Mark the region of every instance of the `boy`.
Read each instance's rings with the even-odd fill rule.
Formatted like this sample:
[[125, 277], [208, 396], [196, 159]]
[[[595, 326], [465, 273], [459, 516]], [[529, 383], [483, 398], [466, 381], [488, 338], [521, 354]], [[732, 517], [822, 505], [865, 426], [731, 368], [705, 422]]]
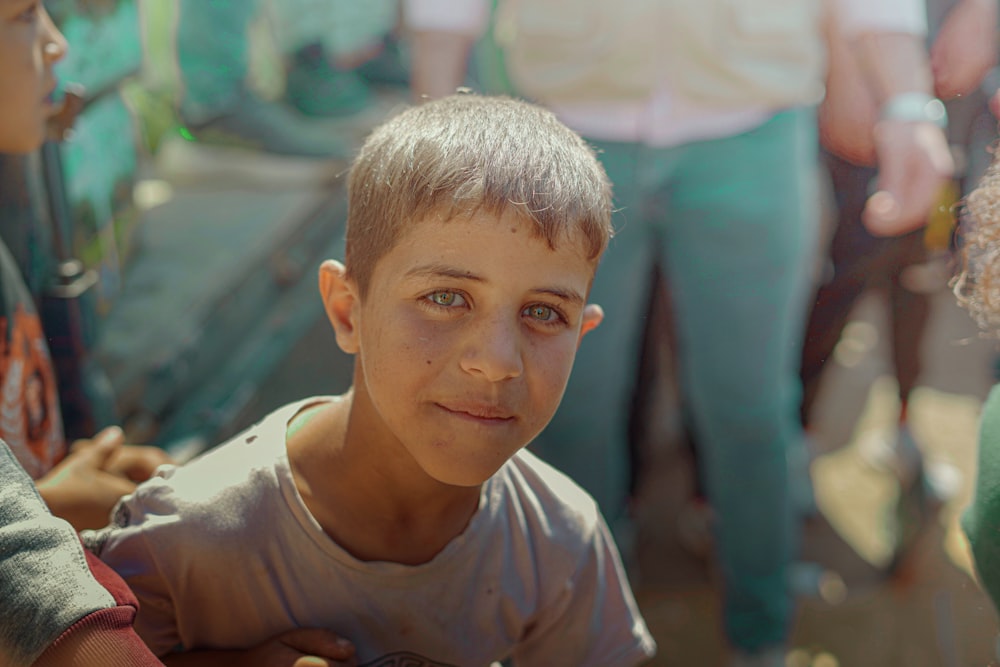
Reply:
[[112, 525], [85, 538], [89, 546], [132, 585], [143, 605], [136, 629], [159, 656], [178, 645], [190, 652], [167, 656], [167, 664], [219, 664], [227, 657], [196, 654], [201, 649], [242, 649], [297, 625], [332, 629], [355, 646], [357, 663], [483, 666], [505, 659], [517, 665], [635, 665], [652, 655], [655, 647], [629, 590], [616, 548], [592, 499], [564, 476], [522, 449], [546, 425], [560, 401], [579, 342], [604, 317], [599, 306], [585, 304], [595, 269], [610, 236], [610, 184], [589, 147], [544, 109], [510, 99], [457, 95], [407, 110], [371, 133], [349, 173], [346, 266], [330, 260], [320, 268], [320, 293], [340, 348], [356, 357], [352, 389], [338, 398], [312, 398], [283, 407], [240, 436], [182, 468], [166, 468], [119, 505]]

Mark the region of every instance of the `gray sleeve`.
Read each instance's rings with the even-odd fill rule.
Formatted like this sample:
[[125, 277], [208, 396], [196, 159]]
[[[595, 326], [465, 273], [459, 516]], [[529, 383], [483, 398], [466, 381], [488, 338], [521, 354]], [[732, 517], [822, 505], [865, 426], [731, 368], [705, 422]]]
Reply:
[[0, 664], [31, 664], [65, 629], [90, 612], [116, 606], [114, 599], [91, 575], [77, 534], [68, 523], [51, 515], [37, 492], [33, 483], [4, 442], [0, 441]]

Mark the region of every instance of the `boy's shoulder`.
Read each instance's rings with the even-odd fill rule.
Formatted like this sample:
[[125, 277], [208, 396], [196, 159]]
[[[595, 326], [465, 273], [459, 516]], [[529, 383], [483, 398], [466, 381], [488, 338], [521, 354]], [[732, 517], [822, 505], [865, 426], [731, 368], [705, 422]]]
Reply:
[[282, 406], [239, 434], [182, 465], [162, 465], [151, 478], [139, 485], [134, 493], [119, 504], [113, 523], [119, 525], [139, 522], [146, 515], [168, 515], [183, 519], [189, 530], [201, 524], [205, 531], [239, 530], [237, 517], [253, 516], [256, 508], [273, 503], [276, 496], [284, 493], [281, 466], [287, 466], [286, 431], [289, 420], [305, 405], [316, 399], [307, 399]]
[[510, 505], [524, 521], [528, 529], [542, 528], [549, 539], [565, 543], [589, 544], [603, 519], [595, 501], [588, 493], [568, 476], [526, 449], [522, 449], [516, 454], [491, 478], [488, 488], [495, 505]]

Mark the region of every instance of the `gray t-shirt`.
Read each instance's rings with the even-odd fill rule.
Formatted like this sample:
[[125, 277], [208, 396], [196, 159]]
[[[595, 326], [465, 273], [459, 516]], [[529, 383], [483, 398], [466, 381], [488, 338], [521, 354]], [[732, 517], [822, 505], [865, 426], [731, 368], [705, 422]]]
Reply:
[[38, 494], [33, 483], [4, 442], [0, 439], [0, 666], [31, 664], [66, 629], [91, 612], [115, 607], [116, 603], [111, 594], [92, 577], [76, 532], [68, 523], [51, 515]]
[[512, 458], [483, 487], [480, 506], [466, 530], [429, 562], [418, 566], [357, 560], [325, 534], [299, 496], [290, 470], [285, 443], [288, 421], [304, 406], [321, 398], [284, 406], [238, 437], [181, 468], [164, 467], [119, 506], [113, 526], [83, 536], [87, 545], [126, 579], [141, 602], [135, 629], [159, 656], [180, 644], [187, 649], [248, 647], [293, 627], [325, 627], [354, 642], [360, 665], [404, 664], [418, 666], [484, 667], [502, 659], [522, 667], [629, 666], [639, 664], [654, 653], [655, 645], [635, 604], [614, 544], [593, 500], [569, 479], [524, 450]]

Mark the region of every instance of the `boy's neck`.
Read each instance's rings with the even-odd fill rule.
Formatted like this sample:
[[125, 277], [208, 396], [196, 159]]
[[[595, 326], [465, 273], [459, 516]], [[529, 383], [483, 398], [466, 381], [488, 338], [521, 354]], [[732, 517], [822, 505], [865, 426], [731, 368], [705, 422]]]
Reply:
[[428, 562], [464, 530], [479, 507], [481, 487], [459, 487], [443, 484], [429, 477], [402, 451], [397, 455], [387, 455], [394, 443], [376, 442], [351, 428], [353, 396], [348, 393], [343, 400], [300, 413], [289, 425], [287, 440], [288, 457], [295, 484], [308, 509], [330, 538], [359, 560], [396, 562], [413, 565]]

